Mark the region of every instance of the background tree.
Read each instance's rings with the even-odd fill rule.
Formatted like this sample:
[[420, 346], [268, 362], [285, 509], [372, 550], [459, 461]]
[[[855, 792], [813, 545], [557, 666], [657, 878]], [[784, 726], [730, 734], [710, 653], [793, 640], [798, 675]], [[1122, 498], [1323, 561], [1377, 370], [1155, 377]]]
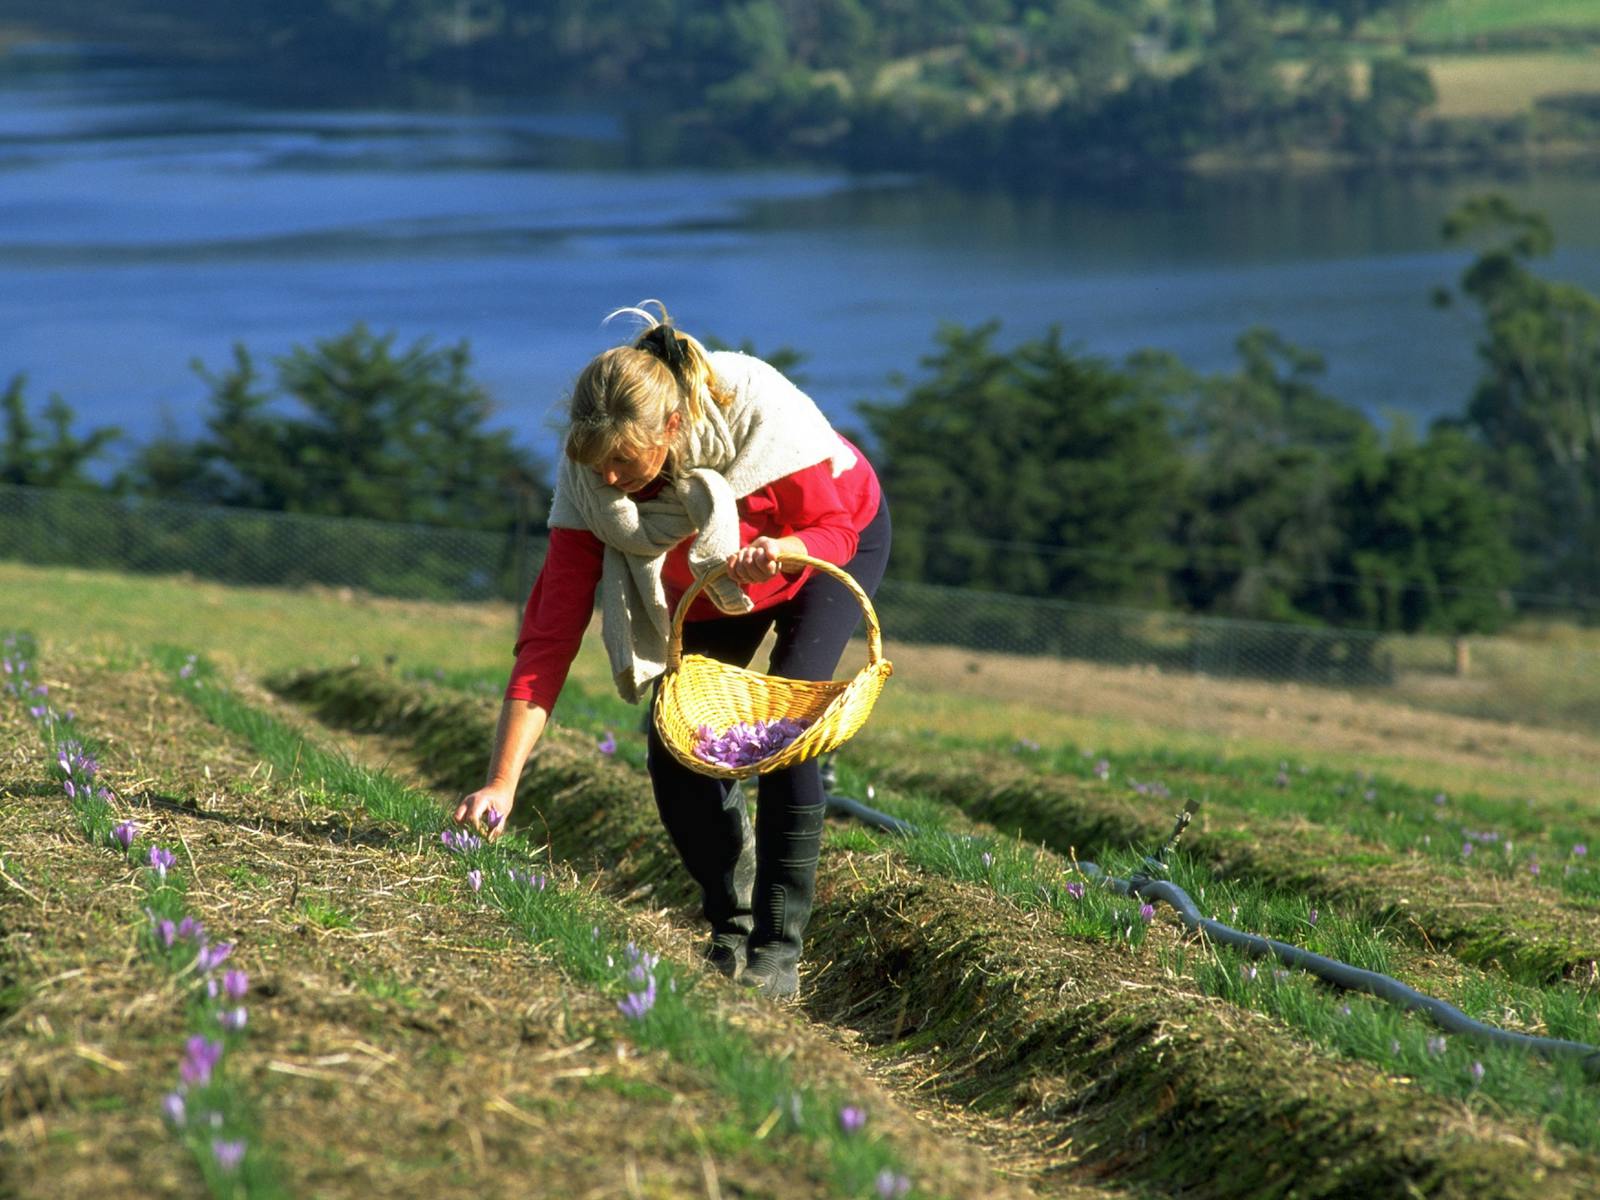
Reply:
[[972, 329], [946, 327], [938, 336], [939, 350], [924, 361], [932, 376], [911, 388], [902, 403], [861, 406], [881, 478], [895, 505], [896, 549], [891, 568], [898, 576], [931, 582], [1068, 599], [1109, 601], [1158, 600], [1163, 590], [1165, 527], [1176, 498], [1180, 464], [1165, 414], [1125, 373], [1062, 347], [1058, 330], [1007, 351], [995, 347], [996, 323]]
[[1377, 433], [1360, 411], [1321, 392], [1315, 384], [1325, 368], [1320, 356], [1290, 344], [1271, 331], [1254, 328], [1236, 342], [1242, 368], [1234, 374], [1207, 378], [1174, 376], [1185, 391], [1167, 395], [1189, 460], [1187, 491], [1173, 532], [1181, 564], [1173, 574], [1174, 597], [1181, 606], [1196, 611], [1259, 619], [1309, 621], [1318, 619], [1318, 590], [1340, 548], [1341, 534], [1336, 497], [1345, 463], [1376, 446]]
[[211, 389], [205, 436], [191, 443], [165, 436], [144, 449], [124, 485], [145, 494], [262, 509], [489, 529], [509, 528], [529, 510], [542, 515], [549, 495], [542, 465], [512, 443], [510, 432], [485, 428], [493, 408], [485, 391], [468, 377], [469, 352], [465, 343], [440, 349], [423, 340], [397, 352], [393, 335], [376, 336], [359, 324], [344, 335], [295, 349], [275, 361], [276, 390], [268, 390], [249, 351], [236, 346], [232, 367], [217, 375], [195, 365]]
[[58, 394], [51, 393], [41, 413], [46, 428], [43, 434], [29, 416], [25, 399], [26, 375], [14, 374], [0, 398], [5, 424], [5, 441], [0, 450], [0, 483], [46, 487], [93, 489], [100, 486], [85, 473], [85, 467], [103, 454], [106, 447], [122, 435], [116, 427], [98, 428], [80, 436], [72, 431], [75, 413]]
[[1333, 560], [1333, 582], [1323, 590], [1319, 615], [1334, 624], [1408, 633], [1427, 632], [1454, 634], [1496, 631], [1514, 615], [1503, 593], [1518, 577], [1519, 566], [1505, 529], [1503, 505], [1487, 484], [1487, 464], [1481, 448], [1460, 431], [1443, 426], [1418, 445], [1401, 438], [1386, 453], [1356, 458], [1335, 501], [1345, 527], [1341, 550]]
[[1600, 565], [1593, 552], [1600, 543], [1600, 299], [1576, 285], [1539, 278], [1527, 264], [1553, 250], [1554, 236], [1542, 216], [1517, 209], [1501, 196], [1487, 195], [1468, 201], [1447, 218], [1442, 232], [1453, 243], [1477, 238], [1485, 247], [1461, 277], [1460, 289], [1479, 306], [1485, 327], [1477, 349], [1484, 369], [1467, 410], [1465, 425], [1480, 436], [1493, 455], [1491, 483], [1519, 508], [1512, 532], [1537, 587], [1593, 594], [1600, 589]]

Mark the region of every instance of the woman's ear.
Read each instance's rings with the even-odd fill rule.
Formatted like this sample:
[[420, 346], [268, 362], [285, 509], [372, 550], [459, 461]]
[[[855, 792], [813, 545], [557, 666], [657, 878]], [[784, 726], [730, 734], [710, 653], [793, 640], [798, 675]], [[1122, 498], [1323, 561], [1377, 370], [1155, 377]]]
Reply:
[[669, 416], [665, 427], [665, 431], [669, 437], [676, 435], [680, 428], [681, 424], [681, 410], [674, 410]]

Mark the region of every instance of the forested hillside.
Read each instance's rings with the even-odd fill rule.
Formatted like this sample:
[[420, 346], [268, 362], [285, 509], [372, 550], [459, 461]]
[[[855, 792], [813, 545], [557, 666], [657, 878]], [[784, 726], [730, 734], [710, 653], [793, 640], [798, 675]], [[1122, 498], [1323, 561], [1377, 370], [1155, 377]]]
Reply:
[[[559, 0], [301, 0], [217, 5], [194, 0], [99, 0], [76, 15], [20, 0], [23, 18], [70, 31], [75, 21], [159, 44], [368, 87], [374, 78], [470, 82], [475, 88], [568, 93], [633, 115], [639, 155], [658, 160], [807, 157], [878, 167], [933, 168], [968, 175], [1036, 177], [1058, 171], [1116, 171], [1147, 165], [1312, 156], [1323, 161], [1463, 161], [1594, 142], [1600, 122], [1592, 95], [1556, 91], [1518, 76], [1519, 100], [1490, 113], [1441, 99], [1427, 53], [1600, 40], [1600, 20], [1585, 24], [1535, 5], [1494, 25], [1478, 13], [1461, 39], [1441, 39], [1440, 5], [1416, 0], [954, 0], [753, 0], [725, 5], [696, 0]], [[1452, 88], [1482, 93], [1521, 69], [1489, 58]]]

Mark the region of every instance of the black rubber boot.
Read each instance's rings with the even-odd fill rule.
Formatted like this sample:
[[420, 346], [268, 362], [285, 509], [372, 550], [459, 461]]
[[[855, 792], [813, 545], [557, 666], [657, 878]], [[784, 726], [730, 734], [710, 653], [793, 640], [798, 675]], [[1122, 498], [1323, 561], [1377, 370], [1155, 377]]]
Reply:
[[758, 806], [756, 825], [756, 866], [753, 900], [754, 927], [748, 943], [748, 962], [740, 982], [775, 998], [794, 997], [798, 990], [798, 964], [803, 947], [803, 936], [812, 908], [819, 851], [824, 824], [825, 805], [794, 807], [765, 804]]
[[755, 873], [755, 840], [740, 787], [735, 783], [727, 792], [720, 806], [707, 804], [702, 800], [690, 801], [657, 792], [656, 802], [664, 826], [687, 871], [703, 892], [703, 914], [711, 926], [711, 938], [703, 957], [708, 966], [733, 979], [744, 966], [747, 939], [752, 929], [751, 896]]

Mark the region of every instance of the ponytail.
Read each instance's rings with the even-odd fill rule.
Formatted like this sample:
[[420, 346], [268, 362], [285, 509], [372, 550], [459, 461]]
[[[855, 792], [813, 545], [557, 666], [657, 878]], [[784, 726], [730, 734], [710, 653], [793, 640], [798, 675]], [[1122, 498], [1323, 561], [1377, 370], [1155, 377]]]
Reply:
[[[681, 401], [689, 424], [698, 424], [704, 415], [707, 397], [724, 407], [729, 400], [718, 388], [706, 349], [696, 338], [676, 330], [661, 300], [645, 300], [638, 306], [617, 310], [606, 317], [607, 322], [619, 316], [635, 316], [647, 325], [646, 331], [633, 341], [633, 348], [647, 352], [667, 366], [679, 384]], [[654, 316], [645, 309], [653, 304], [660, 316]]]
[[[672, 413], [680, 411], [679, 439], [705, 417], [707, 399], [723, 407], [733, 399], [719, 387], [705, 347], [696, 339], [675, 329], [662, 302], [648, 299], [637, 306], [616, 310], [607, 316], [606, 323], [621, 316], [634, 317], [647, 327], [631, 344], [605, 351], [590, 362], [579, 376], [571, 400], [565, 452], [573, 461], [593, 465], [620, 448], [634, 451], [660, 442]], [[660, 316], [646, 310], [653, 304]]]

